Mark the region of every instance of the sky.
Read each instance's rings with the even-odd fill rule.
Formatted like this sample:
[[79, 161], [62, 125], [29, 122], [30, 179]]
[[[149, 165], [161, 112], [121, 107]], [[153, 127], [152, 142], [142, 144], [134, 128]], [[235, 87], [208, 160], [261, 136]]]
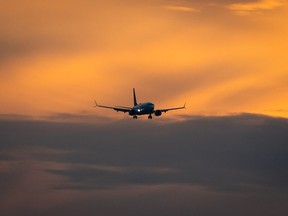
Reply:
[[258, 1], [242, 0], [149, 0], [143, 1], [127, 0], [121, 1], [113, 0], [103, 1], [97, 0], [47, 1], [25, 0], [1, 1], [0, 18], [0, 94], [1, 102], [0, 113], [38, 116], [45, 116], [60, 113], [78, 114], [83, 113], [95, 113], [120, 118], [116, 113], [91, 109], [94, 99], [103, 104], [131, 106], [132, 102], [132, 88], [135, 87], [140, 101], [153, 101], [158, 108], [183, 105], [186, 101], [188, 109], [184, 114], [201, 115], [222, 115], [247, 112], [282, 117], [288, 117], [287, 90], [287, 58], [286, 51], [288, 47], [287, 36], [287, 0], [262, 0]]
[[[163, 215], [204, 216], [217, 215], [254, 216], [287, 215], [288, 122], [288, 61], [286, 51], [288, 47], [288, 0], [113, 0], [39, 0], [0, 0], [0, 214], [5, 216], [41, 215], [46, 216], [69, 215], [106, 216]], [[93, 107], [95, 98], [99, 104], [132, 106], [132, 88], [136, 88], [138, 102], [152, 101], [157, 109], [186, 105], [186, 110], [168, 112], [149, 121], [146, 116], [134, 121], [126, 114]]]

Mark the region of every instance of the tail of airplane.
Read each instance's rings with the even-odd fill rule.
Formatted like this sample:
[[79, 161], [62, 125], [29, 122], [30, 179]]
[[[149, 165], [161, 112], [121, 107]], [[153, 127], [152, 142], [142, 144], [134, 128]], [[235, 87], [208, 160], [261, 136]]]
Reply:
[[138, 105], [136, 97], [135, 88], [133, 88], [133, 96], [134, 102], [134, 106]]

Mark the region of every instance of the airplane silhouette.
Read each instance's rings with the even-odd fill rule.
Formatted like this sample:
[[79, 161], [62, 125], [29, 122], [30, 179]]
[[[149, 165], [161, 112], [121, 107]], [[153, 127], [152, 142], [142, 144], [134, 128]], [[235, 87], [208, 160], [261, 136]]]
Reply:
[[110, 106], [100, 105], [94, 99], [95, 105], [95, 107], [105, 108], [110, 109], [112, 109], [118, 112], [124, 112], [124, 113], [128, 112], [130, 116], [133, 116], [133, 119], [137, 119], [137, 116], [140, 115], [148, 115], [148, 119], [152, 119], [152, 114], [154, 114], [156, 116], [161, 116], [162, 113], [166, 113], [168, 111], [181, 109], [185, 109], [186, 107], [186, 103], [181, 107], [170, 108], [164, 109], [160, 109], [154, 110], [154, 104], [150, 102], [140, 103], [138, 105], [136, 97], [135, 88], [133, 88], [133, 95], [134, 105], [133, 107], [119, 106], [113, 106], [115, 107]]

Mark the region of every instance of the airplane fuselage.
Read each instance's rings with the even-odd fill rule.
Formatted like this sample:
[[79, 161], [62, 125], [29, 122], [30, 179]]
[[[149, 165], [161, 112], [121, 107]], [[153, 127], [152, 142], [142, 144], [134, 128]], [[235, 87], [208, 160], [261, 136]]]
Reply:
[[133, 116], [137, 115], [141, 115], [152, 114], [154, 111], [154, 104], [150, 102], [144, 102], [146, 103], [141, 103], [135, 106], [130, 110], [129, 115]]

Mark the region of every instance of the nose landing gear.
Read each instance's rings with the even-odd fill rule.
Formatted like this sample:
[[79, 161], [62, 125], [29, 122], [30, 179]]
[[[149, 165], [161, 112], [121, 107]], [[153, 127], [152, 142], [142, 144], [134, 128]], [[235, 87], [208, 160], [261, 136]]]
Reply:
[[136, 114], [134, 117], [133, 115], [133, 119], [137, 119], [137, 118]]
[[148, 119], [152, 119], [152, 115], [150, 114], [148, 117]]

